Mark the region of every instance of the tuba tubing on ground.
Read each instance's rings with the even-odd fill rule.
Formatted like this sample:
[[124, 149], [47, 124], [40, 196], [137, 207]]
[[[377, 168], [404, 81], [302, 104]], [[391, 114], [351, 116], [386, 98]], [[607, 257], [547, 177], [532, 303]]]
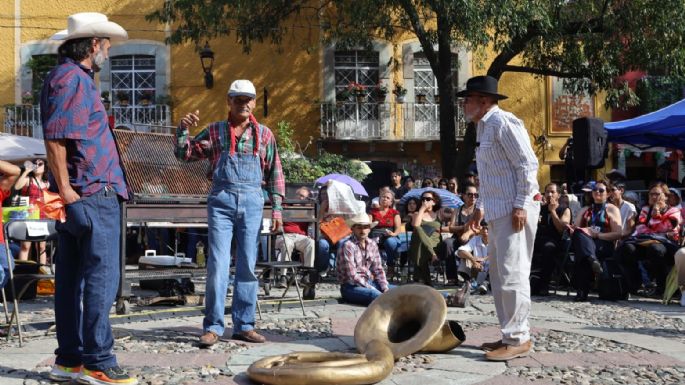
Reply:
[[465, 333], [456, 321], [446, 321], [447, 307], [441, 294], [428, 286], [413, 284], [392, 289], [374, 300], [361, 316], [355, 327], [354, 338], [357, 349], [361, 354], [334, 352], [298, 352], [282, 355], [266, 357], [254, 362], [247, 370], [248, 376], [255, 382], [272, 385], [356, 385], [371, 384], [381, 381], [391, 373], [396, 359], [418, 352], [446, 352], [460, 345], [465, 339]]

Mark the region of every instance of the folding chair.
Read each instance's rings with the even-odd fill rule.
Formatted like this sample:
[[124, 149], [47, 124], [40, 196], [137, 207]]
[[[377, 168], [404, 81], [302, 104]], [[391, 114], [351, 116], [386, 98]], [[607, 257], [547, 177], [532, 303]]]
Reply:
[[[9, 241], [26, 242], [32, 242], [52, 241], [57, 239], [56, 220], [13, 220], [4, 225], [5, 248], [7, 253], [8, 265], [11, 266], [11, 260], [12, 256], [9, 246]], [[40, 279], [49, 279], [54, 278], [54, 275], [42, 274], [21, 274], [20, 276], [27, 280], [18, 292], [15, 286], [15, 276], [11, 268], [9, 272], [10, 275], [8, 283], [13, 296], [13, 310], [11, 316], [8, 313], [8, 307], [6, 293], [3, 287], [2, 292], [3, 303], [7, 324], [7, 340], [10, 341], [12, 325], [16, 321], [20, 347], [23, 342], [22, 327], [19, 315], [18, 298], [21, 298], [31, 284]]]

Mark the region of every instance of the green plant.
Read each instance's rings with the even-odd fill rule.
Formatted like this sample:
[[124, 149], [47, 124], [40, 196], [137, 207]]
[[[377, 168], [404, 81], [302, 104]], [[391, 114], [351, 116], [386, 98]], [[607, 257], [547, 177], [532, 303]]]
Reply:
[[22, 93], [22, 104], [29, 105], [29, 104], [33, 104], [34, 99], [32, 94], [30, 91], [26, 91], [23, 95]]
[[109, 102], [110, 100], [110, 92], [108, 91], [102, 91], [101, 94], [101, 98], [103, 102], [105, 101]]
[[44, 80], [47, 75], [52, 68], [57, 65], [57, 55], [51, 54], [45, 55], [33, 55], [26, 65], [32, 72], [32, 83], [31, 92], [33, 96], [33, 100], [40, 100], [40, 95]]
[[352, 82], [347, 86], [348, 91], [355, 95], [363, 95], [366, 89], [366, 86], [356, 82]]
[[400, 84], [396, 82], [394, 85], [393, 94], [398, 97], [402, 97], [406, 95], [407, 91], [407, 89], [405, 88]]
[[360, 181], [364, 179], [366, 175], [362, 172], [359, 162], [355, 162], [340, 155], [331, 153], [323, 152], [316, 158], [308, 158], [304, 156], [299, 143], [293, 138], [294, 130], [290, 122], [285, 121], [281, 121], [277, 123], [275, 131], [283, 170], [286, 182], [312, 182], [322, 176], [332, 173], [337, 173], [346, 174]]
[[639, 97], [639, 101], [640, 110], [643, 114], [655, 111], [674, 103], [682, 99], [685, 82], [679, 78], [664, 76], [645, 76], [637, 82], [635, 94]]
[[336, 100], [340, 102], [348, 101], [352, 95], [350, 91], [347, 89], [341, 89], [336, 95]]
[[129, 93], [125, 91], [118, 91], [116, 94], [117, 100], [122, 101], [129, 101], [130, 99]]

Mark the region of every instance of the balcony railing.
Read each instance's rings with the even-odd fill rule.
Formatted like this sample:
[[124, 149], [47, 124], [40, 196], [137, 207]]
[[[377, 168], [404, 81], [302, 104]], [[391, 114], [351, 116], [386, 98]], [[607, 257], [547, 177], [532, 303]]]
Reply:
[[[125, 128], [141, 132], [174, 133], [174, 127], [171, 127], [171, 108], [167, 105], [151, 105], [147, 106], [113, 106], [109, 112], [114, 119], [114, 128]], [[43, 135], [40, 118], [40, 109], [39, 105], [13, 105], [15, 106], [4, 106], [4, 119], [3, 124], [4, 132], [11, 134], [32, 137], [42, 139]]]
[[[363, 103], [346, 102], [342, 103], [327, 103], [321, 104], [321, 138], [367, 140], [373, 139], [390, 140], [439, 140], [440, 132], [439, 105], [430, 103]], [[463, 136], [465, 129], [465, 124], [461, 107], [457, 106], [455, 110], [455, 120], [457, 131], [457, 137]]]

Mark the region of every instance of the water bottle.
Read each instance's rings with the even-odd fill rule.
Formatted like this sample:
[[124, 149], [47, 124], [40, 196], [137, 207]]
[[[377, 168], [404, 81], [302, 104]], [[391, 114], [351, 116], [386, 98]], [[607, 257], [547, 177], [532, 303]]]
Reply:
[[196, 245], [196, 262], [199, 268], [200, 267], [205, 267], [206, 265], [206, 261], [204, 251], [204, 245], [202, 241], [198, 241]]

